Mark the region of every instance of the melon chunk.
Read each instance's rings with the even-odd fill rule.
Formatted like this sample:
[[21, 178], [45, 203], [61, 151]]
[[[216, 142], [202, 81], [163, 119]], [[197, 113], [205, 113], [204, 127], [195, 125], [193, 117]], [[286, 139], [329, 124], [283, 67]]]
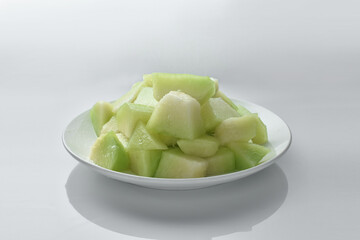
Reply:
[[177, 148], [169, 150], [163, 151], [157, 170], [154, 177], [165, 178], [190, 178], [205, 177], [208, 164], [206, 160], [198, 157], [187, 155], [182, 152]]
[[102, 167], [112, 170], [117, 171], [121, 171], [125, 170], [129, 168], [129, 160], [126, 148], [113, 131], [108, 133], [100, 136], [96, 141], [91, 150], [90, 159], [96, 164]]
[[129, 139], [138, 121], [142, 121], [142, 122], [146, 123], [150, 117], [152, 113], [154, 108], [149, 106], [142, 105], [131, 103], [124, 103], [117, 112], [116, 114], [116, 118], [118, 126], [119, 131], [123, 133]]
[[154, 111], [149, 120], [147, 124], [147, 127], [151, 132], [155, 132], [159, 134], [169, 135], [177, 138], [188, 139], [193, 139], [198, 137], [204, 134], [205, 130], [203, 124], [200, 111], [200, 105], [195, 99], [188, 95], [184, 93], [175, 91], [171, 91], [162, 98], [156, 106]]
[[93, 127], [97, 136], [99, 136], [102, 128], [105, 123], [108, 122], [113, 115], [113, 108], [111, 104], [107, 102], [101, 101], [95, 104], [90, 111], [90, 114], [92, 122]]
[[219, 125], [222, 121], [231, 117], [240, 117], [240, 114], [221, 98], [211, 98], [201, 106], [201, 112], [202, 118], [204, 122], [205, 130], [208, 131], [206, 132], [213, 131], [217, 125]]
[[270, 152], [270, 149], [264, 146], [259, 145], [257, 144], [241, 142], [232, 142], [227, 145], [235, 154], [236, 168], [238, 170], [242, 170], [250, 168], [256, 166], [261, 160], [264, 156]]
[[116, 133], [118, 133], [119, 132], [117, 123], [116, 116], [112, 116], [108, 122], [104, 124], [101, 130], [100, 136], [101, 135], [102, 135], [112, 131]]
[[252, 142], [256, 144], [265, 144], [268, 140], [267, 128], [266, 126], [257, 114], [253, 114], [256, 118], [257, 123], [256, 130], [256, 135], [253, 139], [252, 137]]
[[241, 116], [249, 115], [252, 114], [248, 109], [243, 106], [238, 104], [239, 105], [235, 105], [237, 106], [237, 111], [240, 115]]
[[220, 147], [219, 149], [214, 156], [207, 158], [208, 164], [207, 172], [207, 176], [210, 176], [224, 174], [229, 173], [235, 171], [235, 156], [233, 152], [227, 148], [225, 147]]
[[211, 80], [210, 77], [200, 76], [188, 74], [181, 74], [159, 73], [152, 73], [151, 77], [153, 85], [154, 97], [158, 101], [165, 95], [171, 91], [180, 91], [185, 93], [191, 96], [197, 100], [202, 104], [216, 93], [216, 85], [215, 81]]
[[218, 90], [214, 96], [214, 98], [220, 98], [222, 99], [227, 103], [234, 109], [237, 110], [238, 108], [233, 102], [231, 99], [227, 97], [224, 93], [219, 90]]
[[229, 118], [223, 121], [215, 130], [215, 135], [220, 141], [222, 145], [223, 145], [229, 142], [236, 141], [242, 141], [246, 142], [256, 136], [256, 133], [257, 121], [255, 117], [251, 115], [246, 115], [248, 116]]
[[143, 81], [141, 82], [137, 82], [134, 84], [133, 85], [129, 92], [128, 92], [125, 94], [120, 98], [114, 102], [112, 103], [113, 109], [114, 112], [118, 112], [116, 111], [125, 103], [132, 103], [137, 97], [142, 88], [146, 87], [148, 83]]
[[142, 88], [137, 97], [135, 101], [133, 102], [136, 104], [140, 104], [148, 106], [155, 107], [157, 103], [157, 102], [153, 96], [153, 88], [149, 87], [146, 87]]
[[129, 150], [130, 165], [130, 169], [136, 174], [141, 176], [152, 177], [153, 177], [158, 166], [162, 151], [158, 150], [131, 150], [133, 149]]
[[151, 150], [162, 149], [167, 149], [167, 146], [156, 137], [148, 132], [143, 122], [142, 121], [138, 121], [137, 125], [130, 138], [128, 148], [131, 149]]
[[206, 135], [205, 135], [201, 137], [191, 140], [181, 139], [177, 141], [177, 143], [181, 150], [186, 154], [199, 157], [203, 157], [203, 158], [212, 156], [213, 155], [217, 152], [220, 142], [214, 137]]

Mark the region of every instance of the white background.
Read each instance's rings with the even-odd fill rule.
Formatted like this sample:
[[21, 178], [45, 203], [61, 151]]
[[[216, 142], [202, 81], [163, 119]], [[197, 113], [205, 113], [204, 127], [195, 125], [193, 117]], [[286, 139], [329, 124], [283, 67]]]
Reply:
[[[0, 239], [259, 239], [360, 239], [360, 161], [359, 157], [360, 109], [360, 3], [354, 0], [332, 1], [319, 0], [289, 1], [282, 0], [198, 1], [118, 1], [105, 0], [39, 1], [0, 0]], [[190, 73], [220, 78], [220, 88], [231, 97], [248, 100], [266, 107], [276, 113], [288, 123], [293, 133], [293, 142], [288, 152], [273, 166], [257, 174], [237, 182], [200, 190], [174, 192], [146, 189], [108, 179], [78, 164], [64, 149], [61, 142], [62, 131], [76, 115], [91, 107], [97, 100], [114, 100], [126, 92], [134, 82], [141, 80], [142, 73], [160, 72]]]

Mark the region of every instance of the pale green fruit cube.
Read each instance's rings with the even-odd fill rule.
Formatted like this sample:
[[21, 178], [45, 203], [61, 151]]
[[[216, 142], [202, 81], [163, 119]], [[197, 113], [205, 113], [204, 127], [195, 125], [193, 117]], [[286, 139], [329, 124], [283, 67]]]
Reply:
[[264, 146], [259, 145], [257, 144], [242, 142], [232, 142], [227, 145], [235, 154], [236, 166], [237, 170], [242, 170], [250, 168], [256, 166], [261, 160], [264, 156], [270, 152], [270, 149]]
[[117, 133], [119, 132], [118, 128], [117, 119], [116, 121], [116, 116], [112, 116], [108, 122], [104, 124], [101, 130], [100, 136], [101, 135], [102, 135], [112, 131], [113, 132]]
[[268, 142], [267, 126], [266, 128], [266, 126], [257, 114], [253, 114], [256, 118], [257, 124], [256, 131], [256, 135], [253, 139], [252, 137], [252, 142], [256, 144], [264, 144]]
[[201, 107], [201, 112], [202, 118], [204, 122], [205, 130], [208, 132], [213, 131], [222, 121], [231, 117], [240, 117], [240, 114], [221, 98], [210, 98], [209, 100], [204, 103]]
[[111, 104], [107, 102], [101, 101], [95, 104], [90, 111], [90, 114], [93, 127], [97, 136], [99, 136], [101, 132], [101, 130], [105, 123], [107, 123], [113, 115], [113, 109]]
[[143, 88], [148, 86], [148, 83], [143, 81], [141, 82], [137, 82], [134, 84], [133, 85], [129, 92], [128, 92], [125, 94], [120, 98], [114, 102], [112, 104], [114, 113], [117, 112], [120, 107], [125, 103], [130, 103], [134, 102], [137, 97], [139, 93], [142, 89]]
[[162, 98], [156, 106], [154, 111], [149, 120], [147, 124], [147, 128], [152, 132], [172, 136], [177, 138], [188, 139], [193, 139], [198, 137], [204, 134], [205, 132], [201, 115], [200, 108], [200, 104], [195, 99], [188, 95], [184, 93], [175, 91], [171, 91]]
[[129, 138], [129, 143], [128, 147], [129, 149], [148, 150], [162, 150], [167, 149], [167, 146], [162, 142], [154, 135], [149, 133], [144, 124], [142, 121], [138, 121], [138, 122], [135, 129], [132, 134], [130, 140]]
[[125, 147], [118, 137], [113, 131], [108, 133], [100, 136], [96, 141], [91, 149], [90, 158], [94, 163], [104, 168], [116, 171], [123, 171], [129, 169], [129, 159], [128, 154]]
[[136, 104], [140, 104], [148, 106], [155, 107], [158, 102], [156, 100], [153, 96], [153, 88], [149, 87], [146, 87], [142, 88], [137, 97], [135, 101], [133, 102]]
[[229, 118], [223, 121], [215, 130], [215, 136], [219, 139], [221, 144], [223, 145], [230, 142], [235, 141], [242, 141], [247, 142], [251, 139], [256, 136], [257, 121], [255, 117], [251, 115], [240, 117], [235, 117]]
[[213, 155], [217, 152], [219, 145], [219, 140], [218, 140], [214, 137], [206, 135], [202, 136], [202, 137], [191, 140], [181, 139], [177, 141], [177, 143], [180, 149], [186, 154], [203, 158], [212, 156]]
[[151, 77], [153, 85], [154, 96], [157, 101], [160, 101], [161, 98], [167, 94], [172, 91], [180, 91], [185, 93], [191, 96], [197, 100], [202, 104], [216, 93], [216, 83], [208, 77], [194, 75], [188, 74], [181, 74], [159, 73], [152, 73]]
[[219, 149], [214, 156], [207, 158], [208, 164], [207, 172], [207, 176], [211, 176], [216, 175], [225, 174], [236, 171], [235, 170], [235, 156], [233, 152], [229, 149], [225, 147], [220, 147]]
[[124, 103], [117, 112], [116, 114], [116, 118], [118, 126], [119, 131], [123, 133], [127, 138], [130, 138], [133, 131], [138, 121], [141, 121], [145, 123], [148, 121], [154, 109], [153, 107], [138, 104], [130, 103]]
[[130, 168], [133, 172], [134, 173], [141, 176], [152, 177], [153, 177], [158, 166], [162, 152], [161, 150], [136, 150], [131, 149], [129, 150], [130, 164]]
[[163, 151], [157, 170], [154, 177], [163, 178], [195, 178], [202, 177], [206, 176], [206, 172], [208, 164], [208, 161], [202, 158], [197, 157], [193, 156], [187, 155], [182, 152], [177, 148]]

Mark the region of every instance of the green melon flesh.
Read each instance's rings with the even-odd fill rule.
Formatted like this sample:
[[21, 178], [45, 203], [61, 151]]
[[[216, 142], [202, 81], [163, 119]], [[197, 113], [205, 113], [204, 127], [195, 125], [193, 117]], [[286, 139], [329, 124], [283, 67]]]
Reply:
[[144, 74], [143, 76], [143, 80], [146, 84], [147, 86], [152, 87], [153, 85], [152, 78], [152, 74]]
[[188, 95], [184, 93], [175, 91], [171, 91], [162, 98], [157, 105], [147, 124], [147, 128], [152, 132], [172, 136], [177, 138], [188, 139], [193, 139], [198, 137], [204, 134], [205, 130], [203, 124], [200, 111], [200, 105], [195, 99]]
[[189, 95], [198, 100], [201, 104], [203, 103], [215, 94], [216, 88], [215, 82], [208, 77], [194, 75], [188, 74], [181, 74], [159, 73], [152, 73], [151, 78], [153, 83], [153, 87], [154, 95], [155, 99], [159, 101], [165, 95], [171, 91], [180, 91], [185, 93]]
[[236, 105], [237, 107], [237, 111], [240, 115], [241, 116], [249, 115], [252, 114], [248, 109], [241, 105]]
[[163, 151], [157, 150], [129, 150], [130, 164], [130, 169], [136, 174], [141, 176], [152, 177], [153, 177], [158, 166], [162, 152]]
[[238, 108], [233, 102], [230, 98], [227, 97], [224, 93], [219, 90], [218, 90], [216, 94], [215, 93], [214, 98], [220, 98], [222, 99], [232, 107], [233, 109], [237, 110]]
[[119, 132], [117, 123], [116, 116], [112, 116], [109, 121], [105, 124], [103, 126], [101, 130], [100, 136], [101, 135], [102, 135], [112, 131], [116, 133], [118, 133]]
[[154, 177], [163, 178], [190, 178], [205, 177], [208, 164], [206, 160], [198, 157], [187, 155], [180, 151], [180, 150], [176, 148], [169, 150], [163, 151], [157, 170]]
[[242, 141], [246, 142], [256, 136], [256, 133], [257, 121], [255, 117], [251, 115], [246, 115], [248, 116], [229, 118], [223, 121], [215, 130], [215, 136], [219, 139], [221, 144], [223, 145], [229, 142], [236, 141]]
[[252, 137], [252, 142], [256, 144], [263, 144], [267, 143], [268, 139], [267, 128], [266, 126], [258, 116], [257, 114], [253, 114], [256, 118], [257, 124], [256, 131], [256, 135], [253, 139]]
[[138, 121], [137, 125], [130, 138], [128, 147], [129, 149], [150, 150], [155, 150], [159, 149], [160, 150], [167, 149], [167, 146], [162, 142], [155, 136], [149, 133], [144, 124], [142, 121]]
[[143, 105], [155, 107], [157, 103], [157, 102], [153, 96], [153, 89], [150, 87], [146, 87], [142, 88], [137, 97], [135, 101], [133, 102], [136, 104], [141, 104]]
[[147, 85], [148, 87], [147, 82], [141, 81], [143, 82], [138, 82], [134, 84], [133, 85], [129, 92], [128, 92], [125, 94], [120, 98], [119, 99], [112, 103], [114, 113], [125, 103], [130, 103], [134, 102], [142, 88], [146, 87]]
[[119, 131], [123, 133], [129, 139], [138, 121], [142, 121], [142, 122], [146, 123], [150, 117], [154, 109], [153, 107], [138, 104], [130, 103], [124, 103], [117, 112], [116, 114], [116, 118], [118, 126]]
[[211, 98], [201, 106], [201, 112], [202, 118], [204, 122], [205, 130], [208, 132], [213, 131], [217, 125], [219, 125], [222, 121], [231, 117], [240, 117], [240, 114], [221, 98]]
[[177, 144], [178, 138], [172, 136], [161, 134], [157, 134], [158, 137], [160, 141], [162, 141], [165, 145], [170, 146], [175, 146]]
[[100, 136], [96, 141], [91, 150], [90, 159], [96, 164], [102, 167], [112, 170], [117, 171], [121, 171], [125, 170], [129, 168], [129, 160], [127, 152], [125, 147], [114, 132], [110, 132]]
[[186, 154], [199, 157], [204, 157], [202, 158], [213, 156], [217, 151], [219, 146], [219, 142], [216, 138], [211, 136], [206, 135], [192, 140], [181, 139], [177, 141], [177, 143], [181, 150]]
[[235, 156], [233, 152], [227, 148], [225, 147], [220, 147], [219, 149], [214, 156], [207, 158], [208, 164], [207, 172], [207, 176], [210, 176], [224, 174], [229, 173], [235, 171]]
[[97, 136], [99, 136], [102, 128], [105, 123], [108, 122], [113, 115], [113, 109], [111, 104], [107, 102], [101, 101], [95, 104], [90, 111], [90, 114], [92, 122], [93, 127]]
[[251, 143], [239, 142], [232, 142], [227, 145], [235, 154], [235, 158], [237, 171], [238, 170], [242, 170], [250, 168], [256, 166], [261, 160], [264, 156], [270, 152], [270, 149], [266, 147], [259, 145]]

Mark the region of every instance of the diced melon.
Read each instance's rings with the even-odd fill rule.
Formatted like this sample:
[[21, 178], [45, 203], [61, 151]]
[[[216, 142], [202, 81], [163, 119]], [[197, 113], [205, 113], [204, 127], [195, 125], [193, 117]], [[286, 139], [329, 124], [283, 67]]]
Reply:
[[214, 94], [215, 96], [219, 88], [219, 83], [218, 79], [210, 77], [211, 80], [214, 81], [215, 85], [215, 92]]
[[235, 171], [235, 156], [233, 152], [229, 149], [225, 147], [220, 147], [219, 149], [214, 156], [207, 158], [208, 164], [207, 172], [207, 176], [210, 176], [224, 174], [229, 173]]
[[221, 98], [211, 98], [201, 106], [201, 112], [202, 118], [204, 122], [205, 130], [208, 132], [213, 131], [217, 125], [219, 125], [222, 121], [231, 117], [240, 117], [240, 114]]
[[151, 74], [144, 74], [143, 77], [143, 81], [145, 82], [147, 86], [152, 87], [153, 86]]
[[241, 116], [249, 115], [252, 114], [248, 109], [243, 106], [238, 104], [239, 105], [235, 105], [237, 106], [237, 111], [240, 115]]
[[159, 73], [152, 73], [151, 78], [153, 83], [153, 87], [154, 95], [155, 99], [159, 101], [165, 95], [171, 91], [180, 91], [185, 93], [191, 96], [197, 100], [202, 104], [203, 103], [215, 94], [216, 88], [215, 82], [208, 77], [188, 74], [181, 74]]
[[136, 174], [141, 176], [152, 177], [154, 176], [155, 172], [157, 169], [162, 152], [163, 151], [157, 150], [131, 150], [133, 149], [129, 150], [130, 164], [130, 169]]
[[181, 139], [177, 141], [177, 143], [181, 150], [186, 154], [199, 157], [203, 157], [203, 158], [212, 156], [213, 155], [217, 152], [219, 145], [219, 141], [214, 137], [206, 135], [202, 136], [202, 137], [191, 140]]
[[90, 159], [96, 164], [102, 167], [112, 170], [117, 171], [121, 171], [125, 170], [129, 168], [129, 160], [127, 152], [125, 147], [118, 138], [114, 132], [110, 132], [100, 136], [96, 141], [91, 150]]
[[157, 103], [157, 102], [153, 96], [153, 88], [149, 87], [145, 87], [143, 88], [142, 88], [137, 97], [135, 101], [133, 102], [136, 104], [141, 104], [143, 105], [155, 107], [155, 106]]
[[267, 128], [266, 126], [257, 114], [252, 114], [256, 117], [257, 123], [256, 131], [256, 135], [253, 139], [252, 137], [252, 142], [256, 144], [265, 144], [268, 140]]
[[214, 98], [220, 98], [222, 99], [227, 103], [234, 109], [236, 110], [238, 109], [237, 107], [230, 98], [227, 97], [222, 91], [218, 90], [214, 96]]
[[208, 161], [204, 159], [198, 157], [187, 155], [180, 151], [180, 149], [177, 148], [163, 151], [157, 170], [154, 177], [165, 178], [190, 178], [205, 177], [207, 168], [208, 164]]
[[229, 142], [236, 141], [242, 141], [246, 142], [253, 138], [256, 134], [256, 131], [257, 121], [255, 117], [251, 115], [246, 115], [248, 116], [229, 118], [223, 121], [215, 130], [215, 136], [219, 139], [221, 144], [223, 145]]
[[118, 133], [119, 132], [117, 123], [116, 116], [112, 116], [109, 121], [105, 124], [103, 126], [101, 130], [100, 136], [101, 135], [105, 134], [111, 131], [116, 132], [114, 133]]
[[250, 168], [256, 166], [261, 160], [264, 156], [270, 152], [270, 149], [264, 146], [259, 145], [251, 143], [239, 142], [232, 142], [227, 145], [235, 154], [236, 166], [237, 170], [242, 170]]
[[195, 99], [188, 95], [184, 93], [175, 91], [171, 91], [162, 98], [156, 106], [154, 111], [149, 120], [147, 124], [147, 128], [152, 132], [155, 132], [159, 134], [169, 135], [178, 138], [189, 139], [193, 139], [198, 137], [204, 134], [205, 130], [203, 124], [200, 111], [200, 105]]
[[99, 136], [102, 128], [105, 123], [108, 122], [113, 115], [113, 109], [111, 104], [107, 102], [101, 101], [95, 104], [90, 111], [90, 114], [92, 122], [93, 127], [97, 136]]
[[145, 123], [148, 121], [154, 109], [153, 107], [138, 104], [130, 103], [124, 103], [117, 112], [116, 115], [117, 122], [119, 131], [123, 133], [129, 139], [138, 121], [141, 121]]
[[128, 147], [129, 149], [150, 150], [162, 149], [167, 149], [167, 146], [162, 142], [154, 135], [150, 134], [142, 121], [138, 121], [138, 122], [135, 129], [132, 134], [130, 140], [129, 138], [129, 143]]
[[137, 82], [134, 84], [133, 85], [129, 92], [128, 92], [125, 94], [120, 98], [114, 102], [112, 104], [114, 113], [125, 103], [130, 103], [134, 102], [136, 98], [141, 90], [143, 88], [147, 86], [147, 82], [141, 81], [143, 82]]

